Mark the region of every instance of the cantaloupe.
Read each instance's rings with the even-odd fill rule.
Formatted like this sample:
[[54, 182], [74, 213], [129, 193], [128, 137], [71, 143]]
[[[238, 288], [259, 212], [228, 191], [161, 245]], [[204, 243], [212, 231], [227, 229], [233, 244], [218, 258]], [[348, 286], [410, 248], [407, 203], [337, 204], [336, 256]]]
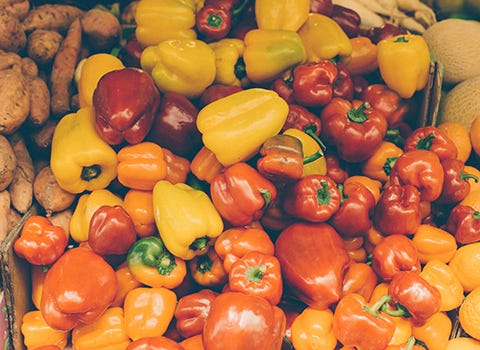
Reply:
[[453, 18], [449, 18], [440, 21], [432, 25], [424, 32], [423, 36], [429, 48], [430, 52], [444, 67], [444, 82], [451, 85], [459, 83], [467, 79], [480, 75], [480, 22], [476, 21]]

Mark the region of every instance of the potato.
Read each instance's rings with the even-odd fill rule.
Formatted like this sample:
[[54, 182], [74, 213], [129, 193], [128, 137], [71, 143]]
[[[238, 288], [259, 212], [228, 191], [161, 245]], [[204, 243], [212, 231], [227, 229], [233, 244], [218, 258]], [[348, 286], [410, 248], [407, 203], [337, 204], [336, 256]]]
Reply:
[[8, 52], [14, 52], [18, 53], [24, 49], [26, 45], [26, 35], [20, 22], [19, 18], [11, 13], [4, 9], [0, 9], [0, 49], [4, 50]]
[[52, 30], [38, 29], [31, 33], [28, 37], [27, 42], [27, 55], [35, 61], [39, 65], [48, 65], [52, 63], [59, 48], [63, 39], [62, 35], [56, 31]]
[[98, 9], [91, 9], [85, 13], [81, 20], [82, 29], [87, 45], [94, 50], [99, 51], [109, 51], [116, 45], [119, 43], [121, 31], [121, 26], [119, 20], [112, 13]]
[[30, 91], [27, 80], [25, 78], [21, 73], [13, 69], [9, 69], [0, 71], [0, 134], [9, 135], [14, 133], [22, 124], [26, 119], [30, 111]]
[[21, 70], [23, 75], [28, 78], [32, 78], [37, 77], [39, 72], [38, 67], [36, 63], [32, 58], [28, 57], [22, 57], [21, 60]]
[[67, 236], [68, 239], [70, 235], [70, 221], [73, 214], [73, 210], [70, 208], [67, 209], [57, 213], [52, 214], [49, 218], [53, 225], [62, 227], [64, 230]]
[[20, 221], [22, 217], [14, 208], [10, 208], [8, 216], [8, 232], [9, 232], [15, 228], [18, 224]]
[[9, 223], [10, 203], [10, 196], [9, 191], [5, 190], [1, 192], [0, 193], [0, 242], [2, 242], [5, 238], [9, 232], [10, 222]]
[[38, 77], [35, 77], [29, 80], [30, 96], [30, 112], [27, 118], [28, 125], [34, 128], [38, 128], [46, 123], [50, 115], [50, 98], [51, 100], [50, 91], [46, 82], [42, 79]]
[[27, 0], [0, 0], [0, 8], [3, 8], [17, 17], [21, 20], [23, 20], [27, 15], [30, 9], [30, 2]]
[[8, 139], [4, 136], [0, 135], [0, 187], [0, 191], [4, 190], [9, 186], [12, 181], [14, 177], [15, 170], [17, 166], [17, 160], [14, 152]]
[[69, 5], [59, 4], [45, 4], [36, 7], [29, 11], [27, 16], [22, 23], [23, 27], [26, 32], [31, 32], [37, 29], [45, 29], [57, 31], [61, 33], [65, 33], [72, 23], [76, 19], [83, 15], [84, 11], [77, 7]]

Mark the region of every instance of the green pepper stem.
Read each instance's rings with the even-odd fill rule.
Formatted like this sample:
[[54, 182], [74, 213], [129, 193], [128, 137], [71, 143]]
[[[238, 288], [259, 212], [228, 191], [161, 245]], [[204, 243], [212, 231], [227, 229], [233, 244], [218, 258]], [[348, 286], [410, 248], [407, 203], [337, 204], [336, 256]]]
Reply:
[[213, 261], [212, 260], [208, 255], [209, 254], [204, 254], [197, 257], [196, 267], [199, 272], [204, 273], [211, 271], [213, 265]]
[[264, 199], [264, 204], [262, 208], [263, 210], [267, 208], [270, 204], [271, 202], [271, 194], [269, 190], [265, 189], [260, 189], [259, 191], [262, 196]]
[[189, 247], [191, 250], [196, 251], [201, 251], [206, 249], [209, 241], [210, 241], [210, 238], [206, 236], [202, 237], [200, 237], [194, 240], [190, 246]]
[[395, 309], [390, 308], [387, 304], [382, 305], [382, 311], [387, 314], [394, 317], [398, 317], [402, 316], [406, 317], [410, 317], [410, 314], [409, 314], [407, 309], [401, 305], [397, 303], [395, 305]]
[[393, 41], [396, 43], [400, 43], [398, 42], [405, 43], [409, 42], [406, 38], [405, 36], [404, 36], [400, 36]]
[[425, 137], [419, 140], [416, 145], [416, 149], [423, 150], [429, 150], [434, 142], [432, 141], [436, 136], [435, 137], [434, 133], [430, 133]]
[[404, 141], [400, 135], [400, 130], [395, 128], [396, 129], [388, 129], [385, 136], [385, 140], [390, 142], [401, 148], [403, 148], [404, 144]]
[[322, 157], [324, 157], [323, 156], [322, 152], [318, 151], [309, 156], [304, 157], [303, 160], [303, 164], [307, 164], [313, 162], [318, 159]]
[[316, 130], [316, 129], [315, 125], [310, 125], [304, 128], [304, 132], [315, 140], [319, 145], [321, 149], [325, 152], [326, 148], [326, 147], [322, 140], [315, 134]]
[[252, 282], [261, 282], [262, 278], [266, 271], [266, 266], [263, 264], [256, 266], [251, 266], [246, 270], [245, 274], [248, 280]]
[[220, 16], [216, 13], [211, 13], [213, 14], [209, 14], [207, 18], [207, 23], [209, 27], [213, 28], [217, 28], [221, 26], [223, 22], [223, 20], [221, 16]]
[[94, 179], [100, 176], [101, 172], [101, 167], [98, 165], [91, 165], [93, 166], [84, 167], [82, 168], [81, 175], [81, 179], [87, 181], [93, 180]]
[[344, 192], [344, 188], [343, 184], [338, 184], [337, 187], [339, 189], [341, 201], [340, 200], [340, 204], [344, 204], [343, 203], [348, 197]]
[[382, 168], [386, 175], [389, 176], [393, 167], [395, 163], [398, 158], [399, 157], [388, 157], [385, 162]]
[[241, 80], [247, 76], [246, 70], [246, 66], [244, 61], [243, 58], [239, 57], [234, 67], [234, 73], [237, 78], [237, 79]]
[[157, 269], [160, 275], [170, 275], [172, 271], [173, 271], [177, 264], [176, 265], [175, 259], [171, 253], [165, 252], [164, 254], [159, 257], [158, 262]]
[[405, 350], [413, 350], [416, 340], [414, 336], [410, 336], [407, 342]]
[[352, 122], [358, 123], [362, 123], [366, 121], [368, 119], [365, 113], [364, 114], [365, 110], [370, 108], [370, 104], [369, 103], [365, 101], [357, 108], [351, 108], [347, 113], [347, 118]]
[[480, 211], [474, 211], [472, 214], [474, 218], [474, 219], [479, 220], [480, 220]]
[[319, 204], [324, 205], [329, 204], [331, 201], [331, 195], [329, 191], [329, 185], [327, 181], [321, 179], [320, 183], [322, 187], [317, 191], [317, 200]]
[[385, 294], [371, 306], [364, 305], [363, 308], [365, 311], [375, 316], [375, 317], [379, 317], [379, 312], [377, 312], [391, 301], [391, 296], [387, 294]]
[[461, 172], [460, 177], [463, 180], [471, 178], [472, 179], [477, 183], [479, 182], [479, 180], [478, 176], [475, 176], [477, 175]]

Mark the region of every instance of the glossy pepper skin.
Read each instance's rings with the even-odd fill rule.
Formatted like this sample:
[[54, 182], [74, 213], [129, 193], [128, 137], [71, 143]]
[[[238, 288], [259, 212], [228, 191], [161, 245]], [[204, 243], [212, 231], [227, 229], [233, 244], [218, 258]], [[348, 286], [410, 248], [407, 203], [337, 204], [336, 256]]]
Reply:
[[376, 152], [362, 164], [362, 173], [376, 180], [386, 183], [389, 179], [390, 174], [393, 166], [397, 158], [404, 153], [402, 149], [391, 142], [387, 141], [383, 141], [380, 145]]
[[446, 230], [455, 236], [455, 238], [458, 243], [465, 244], [472, 243], [480, 240], [480, 212], [469, 206], [463, 205], [458, 205], [453, 208], [448, 217], [446, 224]]
[[156, 231], [156, 227], [153, 214], [153, 196], [152, 191], [143, 191], [130, 189], [124, 196], [123, 205], [124, 208], [127, 212], [133, 222], [136, 234], [140, 237], [152, 236]]
[[421, 35], [408, 34], [398, 35], [388, 39], [382, 40], [377, 44], [377, 55], [379, 71], [384, 81], [388, 87], [395, 91], [403, 98], [408, 99], [412, 97], [416, 91], [422, 90], [426, 85], [428, 79], [430, 63], [430, 54], [428, 46], [425, 40]]
[[231, 28], [232, 22], [232, 13], [228, 8], [211, 4], [205, 4], [196, 14], [195, 22], [196, 24], [196, 29], [203, 39], [208, 42], [210, 41], [219, 40], [227, 36]]
[[203, 329], [203, 339], [205, 348], [211, 350], [229, 349], [233, 350], [250, 349], [280, 350], [284, 331], [286, 326], [286, 319], [285, 314], [279, 307], [271, 305], [268, 301], [261, 297], [237, 292], [224, 292], [217, 296], [213, 301]]
[[222, 217], [234, 226], [241, 226], [249, 224], [261, 218], [265, 210], [275, 199], [277, 195], [276, 187], [268, 180], [259, 173], [256, 169], [244, 162], [240, 162], [226, 168], [223, 173], [216, 176], [212, 181], [210, 187], [210, 194], [214, 205]]
[[457, 159], [457, 148], [453, 142], [444, 131], [441, 130], [434, 126], [425, 126], [416, 129], [405, 139], [404, 151], [406, 152], [417, 149], [424, 150], [428, 150], [434, 152], [438, 156], [441, 161], [451, 158]]
[[316, 135], [319, 136], [321, 131], [321, 121], [319, 117], [310, 111], [306, 108], [298, 104], [290, 103], [287, 118], [283, 126], [282, 131], [284, 131], [293, 128], [300, 130], [304, 132], [311, 131]]
[[365, 75], [374, 72], [378, 68], [377, 59], [377, 50], [376, 46], [368, 37], [360, 35], [361, 36], [352, 37], [350, 41], [352, 45], [352, 52], [349, 58], [344, 63], [347, 69], [351, 75]]
[[13, 247], [16, 254], [20, 257], [26, 259], [31, 265], [48, 265], [53, 263], [63, 254], [68, 243], [67, 237], [63, 228], [55, 225], [45, 216], [35, 215], [28, 218], [24, 224], [19, 238], [15, 242]]
[[386, 134], [388, 125], [384, 116], [380, 113], [371, 107], [368, 103], [364, 102], [358, 106], [347, 100], [342, 98], [333, 98], [324, 108], [321, 113], [320, 117], [322, 121], [322, 138], [327, 144], [336, 146], [339, 157], [348, 162], [358, 163], [368, 159], [378, 149]]
[[33, 310], [25, 313], [21, 320], [21, 332], [23, 336], [23, 342], [27, 349], [36, 349], [45, 346], [58, 346], [58, 349], [62, 349], [67, 345], [69, 333], [59, 330], [54, 329], [47, 324], [44, 319], [40, 310]]
[[462, 161], [455, 158], [448, 158], [441, 161], [441, 163], [444, 173], [444, 179], [440, 196], [436, 201], [439, 203], [448, 203], [453, 204], [458, 203], [466, 197], [470, 191], [471, 187], [470, 183], [467, 179], [472, 179], [477, 182], [479, 181], [478, 177], [473, 174], [469, 174], [464, 172], [465, 163]]
[[212, 246], [211, 245], [206, 253], [195, 257], [189, 261], [189, 271], [192, 278], [198, 285], [211, 288], [218, 288], [223, 286], [227, 281], [228, 275], [223, 266], [223, 262]]
[[143, 286], [143, 284], [136, 280], [130, 271], [125, 261], [116, 267], [115, 272], [117, 276], [118, 284], [118, 288], [115, 299], [111, 305], [111, 307], [123, 307], [124, 300], [127, 293], [131, 290], [135, 288]]
[[200, 180], [210, 184], [215, 177], [224, 171], [224, 166], [219, 162], [214, 153], [204, 146], [203, 146], [193, 158], [190, 165], [190, 170], [193, 175]]
[[343, 295], [351, 293], [355, 293], [360, 295], [366, 300], [370, 300], [371, 297], [375, 288], [378, 284], [378, 277], [371, 266], [365, 262], [352, 262], [348, 267], [344, 277], [342, 289]]
[[416, 187], [412, 185], [391, 185], [383, 190], [377, 203], [374, 209], [373, 221], [375, 228], [385, 235], [402, 234], [413, 234], [417, 229], [421, 223], [420, 200], [420, 194]]
[[168, 251], [175, 256], [185, 260], [191, 260], [194, 256], [205, 253], [209, 246], [213, 245], [214, 238], [221, 234], [223, 230], [223, 222], [219, 213], [206, 193], [200, 190], [197, 190], [183, 183], [179, 183], [174, 185], [167, 181], [161, 180], [155, 186], [153, 192], [153, 196], [154, 218], [160, 235]]
[[[361, 34], [360, 26], [361, 22], [361, 18], [357, 12], [347, 7], [342, 6], [337, 4], [333, 4], [332, 8], [332, 12], [330, 17], [342, 28], [345, 33], [350, 38], [354, 38]], [[354, 44], [352, 42], [352, 51], [354, 50], [353, 48]]]
[[[87, 324], [93, 322], [101, 316], [114, 300], [118, 287], [118, 281], [114, 270], [103, 258], [92, 251], [81, 247], [77, 247], [66, 251], [47, 272], [44, 283], [40, 309], [45, 320], [53, 329], [68, 331], [80, 324]], [[103, 292], [98, 293], [99, 289]]]
[[341, 299], [343, 278], [350, 260], [343, 241], [336, 231], [330, 225], [323, 223], [308, 223], [296, 222], [284, 229], [279, 235], [275, 243], [275, 255], [281, 263], [283, 278], [288, 291], [308, 305], [317, 309], [324, 309]]
[[288, 105], [275, 91], [259, 88], [251, 88], [226, 96], [211, 103], [201, 109], [197, 117], [196, 125], [202, 136], [203, 144], [214, 153], [219, 162], [224, 166], [247, 160], [256, 154], [263, 143], [269, 138], [279, 133], [288, 115]]
[[111, 146], [101, 139], [95, 130], [94, 111], [90, 106], [89, 108], [81, 108], [77, 112], [66, 115], [58, 122], [53, 135], [51, 148], [50, 163], [51, 169], [60, 187], [69, 192], [74, 193], [80, 193], [86, 190], [91, 191], [97, 189], [102, 189], [107, 187], [116, 176], [117, 157], [115, 152]]
[[216, 59], [216, 74], [214, 84], [225, 86], [245, 87], [249, 85], [249, 81], [246, 75], [245, 64], [243, 57], [245, 49], [245, 44], [241, 39], [231, 38], [226, 38], [210, 43], [209, 46], [214, 50]]
[[310, 2], [306, 0], [294, 1], [296, 0], [284, 0], [278, 1], [264, 0], [255, 1], [255, 16], [257, 23], [259, 29], [276, 29], [296, 31], [301, 27], [306, 20], [308, 16], [310, 6]]
[[340, 208], [341, 194], [335, 182], [329, 177], [325, 175], [309, 175], [285, 187], [285, 196], [283, 202], [283, 208], [285, 212], [297, 218], [311, 222], [324, 222], [330, 219]]
[[328, 309], [324, 310], [318, 310], [307, 306], [299, 315], [295, 317], [291, 326], [291, 340], [292, 344], [295, 349], [311, 349], [315, 348], [327, 350], [333, 350], [337, 344], [337, 340], [333, 332], [332, 327], [333, 315], [332, 311]]
[[132, 342], [125, 350], [184, 350], [184, 347], [175, 341], [165, 336], [152, 336], [150, 337], [146, 337], [138, 339]]
[[100, 79], [93, 94], [93, 105], [95, 112], [95, 121], [96, 129], [102, 139], [111, 145], [118, 145], [125, 141], [131, 144], [136, 144], [144, 140], [151, 128], [159, 107], [160, 99], [160, 95], [158, 90], [150, 75], [141, 69], [133, 68], [118, 69], [103, 75]]

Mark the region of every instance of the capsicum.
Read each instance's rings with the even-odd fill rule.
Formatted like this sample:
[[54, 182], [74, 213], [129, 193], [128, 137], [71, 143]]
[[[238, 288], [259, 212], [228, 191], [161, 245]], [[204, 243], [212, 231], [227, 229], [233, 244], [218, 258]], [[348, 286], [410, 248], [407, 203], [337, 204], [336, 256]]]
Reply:
[[[362, 19], [358, 13], [354, 10], [348, 7], [342, 6], [336, 3], [331, 5], [331, 14], [321, 13], [332, 18], [342, 29], [349, 38], [353, 38], [357, 37], [362, 34], [362, 30], [360, 27]], [[352, 48], [354, 45], [352, 41]], [[376, 61], [376, 55], [375, 58]]]
[[428, 150], [435, 153], [441, 161], [451, 158], [456, 159], [458, 151], [456, 146], [446, 133], [442, 130], [434, 126], [424, 126], [414, 130], [405, 140], [404, 151], [406, 152], [417, 149]]
[[166, 247], [173, 255], [186, 260], [191, 260], [194, 256], [202, 254], [206, 252], [209, 246], [213, 245], [213, 241], [223, 230], [223, 222], [221, 217], [209, 197], [206, 193], [195, 189], [186, 184], [180, 183], [174, 185], [167, 181], [161, 180], [155, 186], [153, 190], [153, 197], [154, 217], [160, 235]]
[[156, 227], [153, 212], [153, 196], [152, 191], [143, 191], [131, 189], [124, 195], [123, 206], [125, 210], [126, 210], [134, 224], [135, 231], [139, 237], [143, 237], [152, 236], [156, 231]]
[[195, 257], [189, 261], [189, 271], [193, 280], [200, 286], [212, 288], [218, 288], [224, 285], [228, 278], [228, 274], [224, 268], [223, 261], [211, 245], [206, 253]]
[[318, 310], [307, 306], [299, 315], [295, 317], [291, 326], [291, 338], [292, 344], [295, 349], [313, 349], [334, 350], [337, 344], [337, 340], [332, 328], [333, 313], [330, 309], [322, 310]]
[[166, 336], [149, 336], [147, 337], [143, 337], [136, 340], [130, 343], [128, 347], [124, 350], [142, 350], [146, 349], [153, 350], [184, 350], [183, 346], [174, 340]]
[[196, 30], [200, 35], [202, 40], [207, 42], [220, 40], [226, 37], [231, 30], [232, 20], [232, 9], [233, 1], [224, 1], [225, 6], [220, 2], [216, 3], [212, 1], [206, 3], [197, 11], [195, 20], [196, 24]]
[[61, 330], [57, 330], [49, 326], [44, 319], [40, 310], [33, 310], [25, 313], [22, 318], [21, 323], [21, 332], [23, 336], [23, 342], [27, 349], [36, 349], [43, 346], [52, 345], [58, 346], [62, 350], [67, 344], [69, 333]]
[[298, 104], [293, 103], [289, 103], [289, 111], [285, 122], [282, 128], [282, 132], [292, 128], [294, 128], [306, 132], [311, 131], [317, 136], [319, 136], [321, 131], [321, 121], [319, 117], [315, 114], [310, 111], [305, 107]]
[[442, 349], [446, 346], [449, 347], [449, 342], [452, 337], [453, 323], [447, 313], [441, 311], [436, 313], [426, 320], [425, 324], [418, 326], [412, 326], [412, 335], [417, 339], [418, 343], [424, 345], [421, 350], [425, 348], [434, 350], [437, 349]]
[[380, 145], [378, 149], [361, 165], [362, 173], [374, 179], [381, 181], [382, 183], [386, 183], [389, 179], [390, 173], [393, 166], [397, 158], [405, 152], [393, 143], [388, 141], [383, 141]]
[[144, 285], [135, 279], [127, 265], [126, 261], [124, 261], [116, 267], [115, 272], [117, 277], [118, 283], [118, 289], [116, 294], [115, 299], [111, 305], [111, 307], [123, 307], [124, 301], [126, 296], [130, 290], [143, 286]]
[[165, 147], [163, 150], [164, 156], [165, 161], [167, 166], [167, 171], [165, 179], [173, 184], [180, 183], [186, 183], [188, 175], [190, 171], [190, 161], [186, 158], [177, 155]]
[[439, 260], [447, 264], [454, 256], [457, 250], [457, 244], [454, 236], [453, 236], [447, 231], [442, 228], [422, 223], [417, 229], [412, 238], [412, 240], [417, 249], [418, 255], [421, 263], [424, 264], [433, 259]]
[[463, 244], [473, 243], [480, 240], [480, 212], [469, 206], [463, 205], [456, 205], [450, 213], [447, 220], [445, 229], [453, 235], [458, 243]]
[[209, 183], [218, 175], [223, 172], [224, 166], [219, 162], [214, 153], [204, 146], [203, 146], [193, 158], [190, 165], [190, 170], [193, 175], [200, 180]]
[[310, 1], [306, 0], [302, 0], [298, 1], [294, 0], [284, 0], [278, 1], [264, 0], [255, 1], [255, 16], [257, 23], [259, 29], [276, 29], [296, 31], [301, 27], [308, 17], [310, 6]]
[[249, 81], [246, 75], [245, 64], [243, 60], [243, 56], [245, 49], [245, 45], [242, 40], [234, 38], [226, 38], [210, 43], [209, 46], [214, 50], [216, 59], [216, 74], [214, 83], [230, 86], [246, 87], [249, 83]]
[[367, 36], [363, 36], [350, 37], [350, 42], [352, 46], [352, 51], [350, 56], [346, 60], [345, 65], [347, 70], [353, 75], [361, 75], [368, 74], [374, 72], [378, 68], [377, 57], [377, 47]]
[[442, 160], [441, 163], [444, 173], [444, 179], [440, 196], [436, 201], [439, 203], [448, 204], [453, 204], [458, 203], [466, 197], [470, 191], [471, 187], [470, 183], [467, 179], [472, 179], [476, 182], [480, 181], [476, 175], [467, 173], [464, 170], [465, 163], [457, 158], [451, 158]]
[[86, 190], [92, 191], [93, 190], [106, 188], [116, 176], [117, 157], [116, 153], [112, 147], [100, 138], [95, 128], [95, 117], [93, 107], [79, 109], [76, 113], [66, 114], [56, 125], [52, 140], [50, 163], [51, 169], [60, 187], [69, 192], [74, 193], [80, 193]]
[[378, 277], [374, 270], [368, 263], [364, 262], [352, 262], [348, 267], [344, 276], [343, 284], [342, 289], [343, 295], [351, 293], [355, 293], [361, 295], [365, 300], [369, 300], [372, 295], [374, 290], [378, 283]]

